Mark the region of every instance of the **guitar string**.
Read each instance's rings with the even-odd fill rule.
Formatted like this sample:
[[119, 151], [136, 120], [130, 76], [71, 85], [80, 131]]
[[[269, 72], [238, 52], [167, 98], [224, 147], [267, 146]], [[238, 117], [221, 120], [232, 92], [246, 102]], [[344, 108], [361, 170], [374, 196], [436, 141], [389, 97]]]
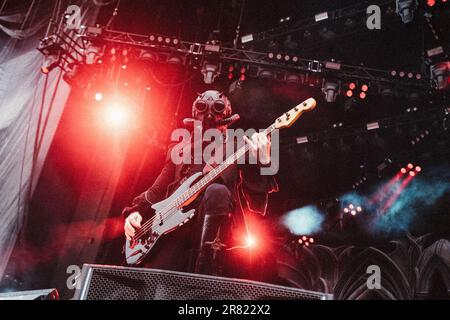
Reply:
[[[156, 214], [141, 226], [141, 227], [131, 239], [135, 241], [138, 240], [149, 231], [155, 220], [159, 218], [159, 219], [164, 220], [169, 218], [178, 212], [177, 207], [169, 206], [165, 208], [158, 214]], [[235, 163], [236, 161], [247, 153], [249, 149], [249, 145], [247, 144], [237, 151], [235, 153], [225, 160], [223, 164], [228, 164], [223, 169], [221, 173], [225, 170], [231, 165]], [[214, 180], [217, 177], [214, 177], [199, 187], [197, 191], [184, 201], [185, 202], [201, 191], [204, 187]], [[263, 131], [266, 135], [270, 134], [275, 128], [275, 124], [273, 124]], [[175, 203], [184, 196], [190, 192], [191, 188], [183, 193], [174, 200], [174, 204]], [[193, 186], [192, 189], [196, 188], [198, 184], [201, 184], [202, 179]], [[230, 157], [232, 161], [229, 164]], [[239, 155], [242, 150], [243, 153]], [[211, 172], [215, 170], [214, 168]], [[205, 178], [209, 177], [207, 175]]]
[[[156, 214], [141, 226], [141, 227], [133, 238], [134, 240], [139, 239], [143, 235], [147, 233], [155, 220], [159, 218], [162, 220], [167, 219], [177, 213], [179, 208], [171, 205], [163, 209], [163, 211], [158, 214]], [[174, 204], [181, 201], [176, 201], [183, 198], [191, 191], [198, 188], [193, 194], [186, 198], [180, 205], [187, 201], [202, 190], [206, 186], [217, 177], [210, 178], [206, 178], [209, 176], [205, 176], [204, 180], [203, 179], [196, 183], [193, 187], [187, 190], [175, 199]], [[225, 160], [223, 164], [226, 164], [226, 167], [219, 171], [221, 173], [241, 157], [247, 153], [248, 149], [248, 144], [240, 149], [235, 153], [231, 156]], [[232, 159], [233, 161], [229, 162], [230, 158], [233, 158], [236, 157], [236, 159]], [[239, 152], [242, 152], [242, 154], [238, 155]], [[202, 180], [205, 181], [204, 183], [201, 183]], [[203, 184], [200, 186], [198, 185]]]
[[[179, 208], [171, 206], [167, 206], [165, 211], [163, 211], [157, 214], [144, 223], [138, 231], [132, 238], [134, 240], [138, 240], [149, 231], [155, 220], [159, 218], [162, 220], [167, 219], [177, 213]], [[237, 151], [223, 162], [228, 165], [226, 167], [219, 171], [219, 174], [225, 170], [248, 152], [249, 148], [248, 144]], [[199, 189], [184, 201], [185, 202], [196, 194], [200, 192], [203, 188], [216, 178], [215, 176], [208, 181], [198, 188]], [[263, 131], [266, 135], [270, 134], [275, 128], [275, 124], [273, 124]], [[173, 201], [175, 203], [189, 192], [191, 189], [191, 187]], [[192, 187], [192, 189], [196, 188], [198, 184], [201, 184], [202, 179]], [[242, 150], [243, 153], [239, 155]], [[206, 179], [209, 176], [205, 176]], [[180, 205], [184, 203], [182, 202]]]

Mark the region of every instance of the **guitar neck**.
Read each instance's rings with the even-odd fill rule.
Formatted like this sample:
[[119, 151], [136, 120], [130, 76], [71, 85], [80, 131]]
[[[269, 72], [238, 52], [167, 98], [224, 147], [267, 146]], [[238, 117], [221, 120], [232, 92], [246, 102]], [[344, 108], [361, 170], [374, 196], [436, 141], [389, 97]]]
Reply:
[[[210, 184], [214, 181], [227, 169], [236, 162], [249, 151], [249, 146], [246, 142], [246, 144], [240, 148], [223, 162], [209, 172], [184, 193], [182, 194], [176, 199], [175, 204], [176, 206], [180, 206], [189, 199], [198, 193], [204, 190]], [[267, 135], [271, 134], [275, 128], [275, 124], [273, 124], [263, 131]]]

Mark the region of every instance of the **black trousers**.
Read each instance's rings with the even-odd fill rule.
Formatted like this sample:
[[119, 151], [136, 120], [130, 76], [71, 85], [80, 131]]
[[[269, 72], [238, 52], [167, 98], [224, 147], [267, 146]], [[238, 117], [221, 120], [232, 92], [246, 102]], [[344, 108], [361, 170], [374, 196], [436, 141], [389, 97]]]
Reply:
[[192, 272], [217, 275], [221, 275], [224, 271], [228, 262], [226, 258], [226, 248], [230, 236], [232, 217], [235, 207], [231, 191], [225, 185], [214, 183], [207, 187], [203, 194], [193, 202], [190, 207], [196, 208], [196, 216], [188, 223], [161, 238], [151, 251], [143, 267], [186, 272]]

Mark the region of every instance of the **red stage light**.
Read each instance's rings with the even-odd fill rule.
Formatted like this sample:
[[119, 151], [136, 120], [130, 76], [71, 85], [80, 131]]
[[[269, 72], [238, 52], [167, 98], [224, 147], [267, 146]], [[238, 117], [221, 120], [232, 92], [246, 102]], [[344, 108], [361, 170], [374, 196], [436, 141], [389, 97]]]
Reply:
[[420, 166], [416, 166], [415, 169], [416, 172], [421, 172], [421, 170], [422, 170]]
[[305, 245], [308, 246], [309, 246], [309, 242], [305, 242]]
[[356, 88], [356, 84], [352, 82], [350, 83], [349, 84], [349, 89], [354, 90]]
[[404, 168], [400, 168], [402, 169], [400, 170], [402, 174], [404, 174], [408, 171]]
[[243, 74], [246, 72], [246, 69], [243, 65], [240, 70], [240, 73]]
[[368, 91], [368, 85], [364, 84], [361, 86], [361, 90], [364, 92]]
[[362, 210], [362, 207], [359, 206], [355, 209], [359, 212], [363, 211]]
[[[427, 0], [427, 5], [431, 7], [435, 5], [435, 0]], [[445, 2], [444, 0], [443, 2]]]
[[298, 239], [298, 243], [301, 244], [303, 243], [302, 239]]
[[352, 210], [351, 213], [351, 215], [355, 216], [356, 215], [356, 211], [354, 210]]
[[94, 97], [96, 101], [100, 101], [103, 100], [103, 94], [99, 92], [95, 93]]
[[121, 68], [124, 70], [127, 69], [127, 65], [125, 64], [123, 65], [122, 66]]
[[310, 243], [314, 243], [314, 238], [310, 238], [309, 241]]
[[241, 74], [240, 79], [239, 77], [240, 81], [244, 81], [245, 79], [245, 74]]
[[409, 174], [410, 176], [414, 177], [415, 176], [415, 172], [414, 171], [410, 171]]
[[112, 125], [117, 127], [122, 125], [127, 122], [128, 118], [128, 114], [126, 110], [122, 107], [118, 105], [112, 105], [106, 109], [104, 114], [105, 116], [105, 120], [107, 121]]
[[231, 80], [233, 79], [233, 74], [231, 73], [228, 74], [228, 79]]
[[230, 72], [230, 73], [234, 71], [234, 66], [233, 65], [229, 65], [228, 71]]
[[305, 237], [304, 235], [302, 238], [303, 241], [306, 241], [307, 239], [306, 235]]
[[412, 169], [414, 167], [413, 164], [410, 163], [407, 165], [408, 169]]
[[346, 93], [347, 97], [351, 97], [353, 95], [353, 91], [352, 90], [348, 90]]
[[365, 99], [366, 98], [366, 94], [363, 92], [361, 92], [359, 96], [360, 96], [361, 99]]
[[248, 235], [246, 239], [246, 243], [247, 247], [252, 248], [255, 246], [256, 242], [255, 238], [250, 235]]

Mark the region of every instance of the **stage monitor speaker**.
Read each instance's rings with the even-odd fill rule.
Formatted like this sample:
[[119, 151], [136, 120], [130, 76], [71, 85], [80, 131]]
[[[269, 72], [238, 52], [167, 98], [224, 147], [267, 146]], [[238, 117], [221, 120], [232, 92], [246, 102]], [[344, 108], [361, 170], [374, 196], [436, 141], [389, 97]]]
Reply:
[[0, 300], [59, 300], [59, 294], [57, 290], [55, 289], [44, 289], [42, 290], [21, 291], [17, 292], [0, 293]]
[[307, 300], [332, 300], [333, 296], [329, 294], [304, 290], [259, 282], [253, 281], [179, 272], [163, 270], [125, 267], [84, 264], [80, 279], [80, 284], [75, 293], [74, 299], [79, 300], [275, 300], [284, 299]]

